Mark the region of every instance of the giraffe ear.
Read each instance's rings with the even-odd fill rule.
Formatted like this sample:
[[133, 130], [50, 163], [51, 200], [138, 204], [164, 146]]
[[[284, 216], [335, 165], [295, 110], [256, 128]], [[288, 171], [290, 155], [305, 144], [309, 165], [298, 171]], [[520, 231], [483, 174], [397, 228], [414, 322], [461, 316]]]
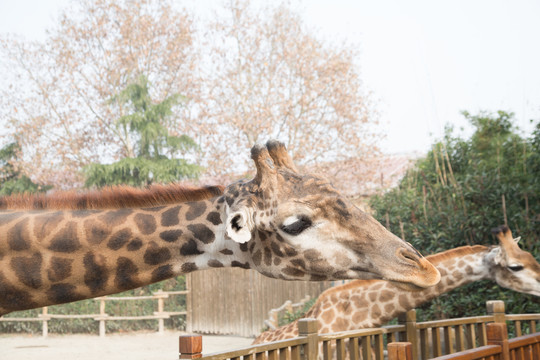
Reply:
[[244, 207], [229, 214], [227, 218], [226, 229], [227, 234], [230, 238], [239, 243], [245, 243], [249, 241], [252, 237], [252, 232], [254, 225], [252, 218], [251, 213], [248, 208]]

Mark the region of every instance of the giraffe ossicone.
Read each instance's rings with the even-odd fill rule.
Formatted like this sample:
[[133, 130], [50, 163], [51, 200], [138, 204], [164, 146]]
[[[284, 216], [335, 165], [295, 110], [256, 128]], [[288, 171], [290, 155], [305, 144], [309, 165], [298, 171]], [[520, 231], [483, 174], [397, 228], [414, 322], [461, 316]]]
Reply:
[[[478, 245], [459, 247], [426, 257], [437, 267], [441, 274], [441, 281], [435, 286], [421, 290], [408, 287], [390, 281], [372, 280], [359, 280], [331, 288], [321, 294], [314, 305], [308, 310], [304, 317], [317, 319], [320, 333], [331, 333], [368, 328], [379, 327], [400, 314], [417, 307], [442, 294], [469, 283], [482, 280], [491, 280], [503, 287], [520, 292], [540, 297], [540, 265], [531, 254], [520, 249], [516, 242], [520, 239], [513, 239], [510, 229], [505, 225], [493, 230], [499, 242], [499, 246], [490, 247]], [[254, 344], [283, 340], [298, 336], [297, 321], [263, 333], [255, 339]]]
[[109, 203], [100, 206], [99, 194], [90, 207], [80, 207], [87, 202], [78, 199], [76, 204], [44, 199], [28, 199], [28, 203], [39, 203], [40, 210], [19, 210], [4, 198], [0, 201], [0, 240], [0, 315], [13, 311], [72, 301], [120, 292], [200, 269], [224, 267], [238, 267], [256, 270], [269, 277], [291, 280], [319, 280], [381, 278], [427, 287], [438, 284], [440, 273], [410, 245], [388, 231], [372, 217], [364, 213], [337, 192], [329, 182], [318, 176], [299, 173], [282, 143], [270, 140], [266, 145], [255, 145], [250, 153], [257, 169], [255, 178], [230, 184], [222, 194], [216, 196], [214, 188], [196, 201], [160, 201], [139, 203], [134, 200], [120, 202], [132, 205], [127, 207], [113, 206]]

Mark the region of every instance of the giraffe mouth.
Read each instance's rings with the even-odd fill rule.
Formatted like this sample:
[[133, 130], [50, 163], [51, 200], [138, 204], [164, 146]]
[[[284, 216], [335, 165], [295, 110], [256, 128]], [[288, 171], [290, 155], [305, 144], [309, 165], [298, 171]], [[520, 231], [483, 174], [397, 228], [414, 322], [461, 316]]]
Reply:
[[358, 276], [361, 276], [361, 279], [378, 280], [384, 280], [383, 276], [375, 273], [373, 273], [373, 270], [368, 268], [364, 268], [359, 266], [355, 266], [350, 269], [351, 270], [357, 274], [354, 278], [358, 278]]
[[416, 292], [418, 292], [426, 289], [424, 288], [409, 282], [398, 281], [392, 280], [387, 280], [389, 281], [398, 288], [402, 290]]

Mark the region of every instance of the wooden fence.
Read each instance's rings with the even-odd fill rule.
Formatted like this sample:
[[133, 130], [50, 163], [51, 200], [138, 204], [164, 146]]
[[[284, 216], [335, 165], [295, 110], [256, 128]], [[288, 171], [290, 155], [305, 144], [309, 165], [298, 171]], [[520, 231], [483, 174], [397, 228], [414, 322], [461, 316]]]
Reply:
[[[433, 360], [531, 360], [536, 360], [540, 359], [540, 332], [527, 335], [523, 335], [509, 340], [506, 323], [489, 323], [487, 326], [487, 345], [476, 348], [434, 358]], [[389, 351], [389, 360], [413, 360], [412, 353], [412, 347], [410, 343], [395, 343], [393, 347], [394, 351]]]
[[[521, 335], [528, 332], [536, 335], [522, 337], [515, 340], [516, 346], [525, 349], [528, 345], [523, 345], [531, 338], [540, 337], [540, 333], [536, 333], [540, 314], [530, 314], [508, 315], [504, 313], [504, 303], [500, 301], [491, 301], [487, 303], [488, 314], [484, 316], [417, 323], [414, 309], [400, 318], [400, 324], [374, 329], [366, 329], [329, 334], [318, 334], [316, 319], [303, 319], [299, 321], [299, 338], [263, 344], [232, 351], [202, 356], [202, 349], [195, 351], [200, 346], [192, 347], [180, 346], [181, 358], [193, 358], [202, 357], [202, 360], [313, 360], [317, 358], [327, 360], [333, 359], [342, 360], [384, 360], [386, 346], [389, 360], [429, 359], [470, 349], [485, 349], [490, 339], [489, 323], [504, 324], [508, 323], [515, 328], [515, 333]], [[179, 342], [199, 343], [194, 337], [182, 337]], [[464, 356], [458, 360], [470, 359]], [[530, 350], [518, 350], [526, 353]]]
[[[52, 314], [48, 312], [48, 307], [42, 307], [42, 313], [36, 317], [0, 317], [0, 322], [42, 322], [42, 336], [48, 337], [48, 322], [54, 319], [92, 319], [99, 322], [99, 335], [103, 337], [106, 333], [106, 321], [118, 321], [127, 320], [131, 321], [144, 320], [157, 320], [158, 324], [158, 333], [164, 333], [164, 320], [174, 316], [189, 316], [188, 311], [164, 311], [164, 301], [171, 296], [177, 296], [179, 295], [186, 296], [190, 291], [174, 291], [164, 292], [159, 290], [151, 295], [145, 296], [117, 297], [100, 297], [93, 299], [100, 302], [100, 312], [97, 314]], [[110, 315], [105, 312], [106, 302], [111, 301], [134, 301], [136, 300], [149, 300], [157, 302], [157, 310], [150, 315], [126, 316], [118, 316]], [[189, 323], [189, 317], [185, 320]]]
[[281, 305], [286, 301], [298, 302], [308, 295], [312, 298], [316, 298], [322, 292], [331, 286], [332, 282], [309, 282], [287, 281], [268, 278], [255, 271], [236, 268], [223, 268], [199, 271], [188, 274], [186, 278], [191, 290], [188, 298], [190, 306], [188, 308], [190, 321], [187, 328], [188, 332], [211, 334], [233, 334], [248, 337], [259, 335], [263, 328], [266, 315], [272, 309]]

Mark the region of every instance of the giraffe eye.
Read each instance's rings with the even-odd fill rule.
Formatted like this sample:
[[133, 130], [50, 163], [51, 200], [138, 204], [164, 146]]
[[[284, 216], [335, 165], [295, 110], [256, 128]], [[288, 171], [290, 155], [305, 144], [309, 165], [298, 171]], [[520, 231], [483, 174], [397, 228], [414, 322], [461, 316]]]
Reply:
[[519, 265], [515, 264], [517, 265], [512, 265], [508, 266], [508, 269], [514, 272], [516, 272], [520, 271], [524, 269], [524, 266], [523, 265]]
[[306, 229], [310, 227], [312, 225], [312, 221], [306, 216], [301, 215], [303, 216], [295, 217], [295, 221], [289, 223], [287, 220], [282, 224], [281, 229], [281, 230], [290, 235], [294, 235], [294, 236], [298, 235]]

